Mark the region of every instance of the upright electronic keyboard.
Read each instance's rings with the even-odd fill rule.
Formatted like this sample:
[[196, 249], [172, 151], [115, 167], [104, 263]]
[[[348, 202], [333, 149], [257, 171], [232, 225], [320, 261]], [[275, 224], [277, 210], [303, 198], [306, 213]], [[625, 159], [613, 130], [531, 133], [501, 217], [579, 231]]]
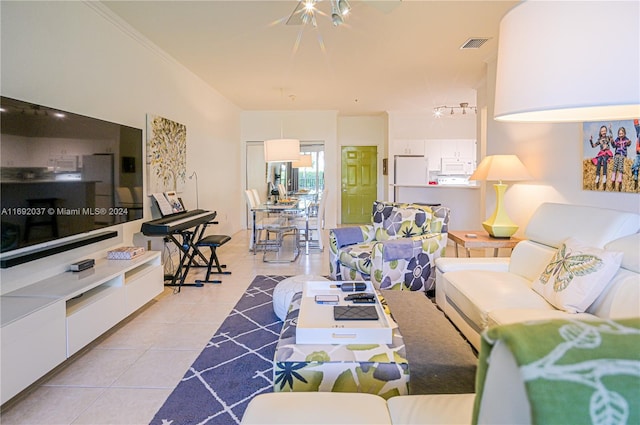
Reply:
[[141, 230], [145, 236], [166, 236], [184, 231], [206, 223], [212, 220], [216, 217], [216, 212], [197, 209], [190, 211], [177, 213], [143, 223]]
[[[192, 260], [194, 266], [200, 267], [200, 265], [193, 261], [195, 254], [207, 263], [207, 259], [200, 252], [195, 245], [195, 241], [202, 237], [206, 225], [216, 218], [217, 212], [198, 209], [190, 211], [177, 213], [143, 223], [140, 231], [146, 236], [162, 236], [174, 242], [180, 251], [180, 263], [174, 274], [165, 276], [165, 281], [170, 280], [170, 283], [165, 283], [166, 286], [202, 286], [202, 283], [188, 284], [184, 283], [188, 270], [187, 263]], [[175, 236], [180, 236], [182, 240], [178, 240]]]

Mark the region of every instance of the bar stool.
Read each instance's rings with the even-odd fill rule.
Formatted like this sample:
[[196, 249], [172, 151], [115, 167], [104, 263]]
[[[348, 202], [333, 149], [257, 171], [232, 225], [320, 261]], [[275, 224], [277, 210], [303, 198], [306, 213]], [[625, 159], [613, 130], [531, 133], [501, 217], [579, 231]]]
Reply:
[[[35, 227], [45, 227], [49, 229], [51, 233], [51, 237], [57, 238], [59, 236], [57, 218], [57, 212], [56, 208], [57, 198], [42, 198], [38, 199], [27, 199], [28, 208], [41, 208], [46, 209], [45, 214], [39, 215], [27, 215], [25, 223], [25, 230], [23, 240], [27, 243], [29, 240], [31, 229]], [[52, 209], [53, 213], [49, 214]]]
[[[223, 282], [220, 280], [210, 280], [210, 274], [223, 274], [228, 275], [232, 272], [221, 270], [227, 266], [225, 265], [221, 265], [217, 255], [217, 248], [223, 245], [231, 239], [231, 237], [226, 235], [210, 235], [205, 237], [204, 237], [195, 243], [195, 249], [198, 250], [201, 248], [206, 247], [210, 248], [211, 253], [207, 265], [207, 272], [204, 280], [195, 280], [196, 285], [201, 285], [205, 283], [214, 283], [218, 284]], [[214, 263], [217, 271], [212, 271]], [[195, 250], [192, 257], [195, 253]]]

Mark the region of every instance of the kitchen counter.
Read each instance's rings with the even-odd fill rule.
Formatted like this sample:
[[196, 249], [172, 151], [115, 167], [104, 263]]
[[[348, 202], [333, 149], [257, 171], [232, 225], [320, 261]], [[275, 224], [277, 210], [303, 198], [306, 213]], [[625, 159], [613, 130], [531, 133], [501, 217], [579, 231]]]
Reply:
[[398, 185], [394, 184], [389, 184], [389, 198], [396, 202], [438, 204], [450, 208], [451, 214], [449, 228], [468, 229], [481, 228], [481, 222], [485, 219], [481, 217], [480, 204], [480, 186], [476, 185], [439, 185], [417, 184], [410, 185], [402, 184]]
[[466, 189], [479, 189], [481, 186], [466, 184], [467, 185], [443, 184], [432, 185], [428, 184], [390, 184], [390, 186], [398, 188], [404, 187], [411, 188], [440, 188], [447, 189], [451, 188]]
[[82, 180], [78, 179], [70, 180], [65, 180], [43, 179], [3, 179], [0, 183], [5, 184], [44, 184], [57, 183], [61, 184], [82, 183], [96, 183], [100, 181], [94, 180]]

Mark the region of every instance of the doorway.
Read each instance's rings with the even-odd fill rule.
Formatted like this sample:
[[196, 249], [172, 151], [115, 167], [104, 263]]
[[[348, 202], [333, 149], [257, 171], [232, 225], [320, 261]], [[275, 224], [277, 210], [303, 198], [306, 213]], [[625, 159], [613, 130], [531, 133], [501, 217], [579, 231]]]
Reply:
[[[277, 183], [284, 184], [288, 192], [297, 192], [302, 191], [308, 194], [317, 196], [325, 187], [324, 180], [324, 141], [300, 141], [300, 148], [301, 153], [312, 157], [312, 166], [294, 167], [291, 162], [280, 162], [266, 163], [264, 155], [264, 145], [262, 141], [247, 141], [246, 146], [246, 189], [258, 189], [261, 202], [268, 201], [275, 189], [277, 194]], [[247, 212], [247, 229], [251, 226], [249, 214]]]
[[371, 219], [371, 208], [377, 196], [377, 146], [344, 146], [341, 150], [341, 224], [358, 224], [369, 223]]

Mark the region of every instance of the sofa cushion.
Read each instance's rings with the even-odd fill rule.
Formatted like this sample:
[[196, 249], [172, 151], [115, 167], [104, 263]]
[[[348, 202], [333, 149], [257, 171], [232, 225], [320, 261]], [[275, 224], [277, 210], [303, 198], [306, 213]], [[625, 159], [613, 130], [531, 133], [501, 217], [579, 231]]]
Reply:
[[596, 300], [587, 310], [587, 312], [602, 318], [618, 319], [632, 317], [636, 317], [640, 315], [640, 274], [628, 270], [621, 267], [601, 295]]
[[522, 322], [546, 320], [561, 319], [582, 319], [586, 320], [593, 319], [597, 319], [597, 317], [588, 313], [582, 313], [570, 314], [562, 310], [550, 309], [519, 309], [506, 308], [502, 309], [497, 309], [490, 312], [488, 318], [488, 327], [512, 324]]
[[533, 284], [533, 289], [540, 294], [550, 303], [559, 309], [564, 310], [570, 313], [583, 312], [593, 303], [606, 287], [619, 268], [622, 258], [622, 253], [590, 247], [575, 238], [568, 238], [558, 249], [556, 253], [539, 277]]
[[587, 245], [600, 248], [612, 240], [636, 233], [640, 228], [640, 219], [637, 213], [626, 212], [617, 210], [578, 205], [551, 203], [543, 203], [538, 207], [527, 225], [525, 232], [526, 238], [552, 247], [559, 247], [562, 242], [572, 236], [579, 235], [581, 240]]
[[539, 295], [531, 290], [529, 281], [524, 278], [509, 272], [501, 272], [485, 270], [462, 270], [445, 273], [442, 278], [446, 281], [446, 300], [478, 334], [487, 327], [489, 313], [494, 310], [505, 308], [513, 308], [553, 310], [554, 308]]
[[328, 424], [332, 423], [349, 424], [391, 424], [391, 421], [385, 399], [376, 395], [363, 393], [309, 392], [295, 392], [285, 393], [261, 393], [250, 401], [241, 420], [241, 425], [276, 424], [304, 424], [321, 423]]
[[512, 252], [509, 263], [508, 271], [519, 275], [530, 281], [530, 286], [535, 279], [537, 279], [556, 252], [555, 248], [535, 242], [525, 240], [518, 243]]
[[471, 424], [475, 394], [430, 394], [428, 395], [410, 395], [393, 397], [386, 401], [391, 417], [393, 424], [412, 425], [436, 425]]
[[604, 248], [611, 251], [618, 251], [623, 252], [623, 259], [621, 265], [621, 267], [636, 273], [640, 273], [640, 256], [639, 252], [640, 248], [640, 232], [632, 235], [617, 239], [609, 243]]

